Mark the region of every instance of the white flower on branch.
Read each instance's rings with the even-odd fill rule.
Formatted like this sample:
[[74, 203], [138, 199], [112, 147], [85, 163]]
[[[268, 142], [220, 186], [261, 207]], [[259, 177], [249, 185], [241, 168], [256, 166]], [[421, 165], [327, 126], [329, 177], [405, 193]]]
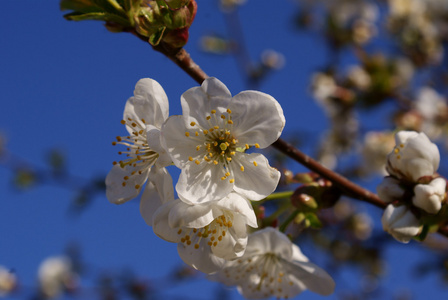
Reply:
[[162, 129], [162, 139], [175, 165], [182, 169], [176, 188], [178, 194], [182, 201], [192, 204], [219, 200], [226, 197], [232, 190], [251, 200], [260, 200], [272, 193], [276, 189], [280, 176], [279, 171], [269, 166], [268, 160], [263, 155], [256, 153], [244, 153], [249, 147], [261, 148], [267, 147], [278, 139], [285, 124], [285, 120], [282, 109], [279, 104], [272, 96], [256, 91], [244, 91], [232, 97], [226, 86], [216, 78], [207, 78], [200, 87], [189, 88], [181, 97], [183, 116], [172, 116], [167, 120]]
[[439, 150], [435, 144], [431, 142], [427, 136], [423, 133], [419, 133], [412, 131], [400, 131], [395, 136], [395, 140], [396, 144], [394, 150], [388, 155], [386, 168], [389, 173], [390, 174], [400, 179], [404, 179], [413, 182], [417, 182], [422, 176], [432, 176], [437, 170], [439, 166], [440, 158]]
[[272, 227], [269, 227], [251, 234], [244, 255], [240, 258], [232, 261], [228, 261], [222, 270], [210, 276], [210, 279], [218, 281], [230, 286], [236, 285], [244, 297], [250, 299], [257, 299], [270, 297], [274, 296], [278, 298], [293, 298], [298, 294], [308, 289], [321, 295], [328, 295], [334, 292], [335, 283], [328, 273], [311, 262], [301, 251], [299, 247], [291, 242], [287, 236]]
[[446, 181], [444, 178], [437, 178], [432, 180], [429, 184], [417, 184], [414, 188], [414, 196], [411, 202], [417, 207], [418, 207], [431, 214], [437, 214], [441, 208], [443, 199], [445, 199]]
[[156, 211], [152, 220], [153, 229], [156, 235], [170, 242], [178, 243], [178, 252], [183, 261], [193, 267], [205, 273], [212, 273], [220, 269], [225, 260], [234, 259], [243, 255], [247, 242], [247, 225], [255, 228], [258, 227], [256, 217], [250, 202], [242, 196], [232, 192], [226, 197], [220, 200], [204, 204], [189, 205], [179, 200], [174, 200], [167, 202]]
[[[127, 147], [127, 151], [119, 152], [119, 154], [127, 156], [127, 158], [118, 162], [114, 162], [114, 166], [106, 178], [106, 195], [109, 201], [116, 204], [121, 204], [134, 198], [139, 194], [143, 186], [148, 179], [154, 183], [157, 183], [156, 188], [162, 192], [164, 184], [172, 184], [171, 178], [164, 168], [172, 163], [170, 157], [163, 148], [160, 141], [160, 129], [165, 121], [168, 117], [169, 105], [167, 97], [163, 89], [157, 81], [147, 78], [138, 81], [135, 87], [134, 96], [128, 99], [125, 106], [123, 118], [121, 122], [129, 132], [129, 136], [117, 137], [117, 142], [113, 142], [113, 145], [121, 144]], [[147, 188], [155, 186], [147, 184]]]
[[394, 205], [390, 204], [386, 207], [381, 220], [382, 224], [384, 230], [390, 234], [398, 241], [404, 243], [408, 243], [411, 239], [419, 234], [421, 230], [420, 222], [408, 208], [404, 205], [395, 207]]

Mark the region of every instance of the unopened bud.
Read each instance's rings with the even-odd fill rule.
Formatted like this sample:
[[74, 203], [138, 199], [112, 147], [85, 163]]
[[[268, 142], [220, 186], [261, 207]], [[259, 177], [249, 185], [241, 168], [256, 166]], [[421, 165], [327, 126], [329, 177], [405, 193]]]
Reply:
[[296, 207], [302, 211], [313, 211], [317, 209], [318, 205], [314, 197], [318, 195], [319, 193], [318, 187], [314, 185], [305, 185], [307, 186], [302, 186], [297, 189], [291, 197], [291, 203]]

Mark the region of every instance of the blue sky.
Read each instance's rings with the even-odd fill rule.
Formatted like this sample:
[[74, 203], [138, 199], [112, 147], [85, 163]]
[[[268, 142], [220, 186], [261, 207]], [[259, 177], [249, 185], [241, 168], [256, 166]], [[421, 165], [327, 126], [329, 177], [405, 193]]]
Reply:
[[[111, 34], [98, 22], [69, 22], [64, 20], [57, 1], [3, 0], [0, 12], [0, 86], [3, 111], [0, 121], [0, 130], [8, 139], [8, 149], [18, 156], [35, 165], [44, 166], [44, 156], [48, 150], [55, 147], [63, 150], [67, 157], [70, 172], [88, 179], [106, 174], [118, 156], [111, 144], [115, 136], [124, 134], [125, 129], [120, 123], [125, 102], [132, 94], [135, 83], [141, 78], [150, 77], [158, 81], [164, 88], [170, 100], [170, 114], [181, 114], [179, 96], [189, 88], [197, 84], [169, 60], [129, 34]], [[62, 253], [67, 243], [76, 242], [80, 244], [91, 278], [101, 270], [116, 272], [126, 267], [151, 280], [168, 274], [175, 267], [182, 263], [177, 255], [176, 246], [156, 237], [140, 216], [137, 200], [118, 206], [110, 204], [104, 196], [98, 197], [79, 217], [72, 217], [67, 213], [73, 193], [55, 185], [43, 185], [25, 192], [18, 192], [11, 187], [11, 171], [0, 167], [0, 264], [15, 270], [24, 288], [35, 286], [37, 268], [42, 260], [49, 256]], [[316, 35], [293, 31], [292, 17], [296, 7], [293, 1], [283, 1], [273, 9], [272, 1], [251, 1], [241, 8], [240, 14], [250, 54], [255, 60], [264, 49], [270, 48], [285, 54], [286, 64], [281, 71], [272, 74], [261, 86], [261, 90], [274, 96], [282, 105], [286, 119], [285, 133], [292, 133], [298, 130], [314, 133], [321, 131], [328, 124], [323, 114], [308, 94], [309, 77], [312, 71], [324, 64], [326, 52], [323, 41]], [[190, 32], [190, 41], [186, 48], [198, 64], [211, 76], [218, 77], [235, 94], [246, 88], [233, 58], [208, 55], [199, 51], [198, 46], [201, 35], [213, 33], [226, 34], [226, 27], [215, 1], [199, 1], [198, 14]], [[447, 291], [433, 275], [420, 282], [411, 281], [407, 261], [429, 253], [397, 245], [389, 248], [386, 255], [391, 263], [385, 286], [387, 290], [394, 290], [397, 286], [415, 293], [415, 299], [424, 299], [426, 287], [430, 287], [434, 296], [442, 297]], [[167, 289], [166, 294], [179, 296], [191, 293], [199, 288], [205, 290], [200, 299], [211, 299], [218, 285], [201, 279]], [[325, 299], [338, 299], [338, 291], [358, 285], [357, 273], [349, 270], [337, 278], [343, 279], [335, 294]], [[307, 299], [324, 299], [307, 292], [302, 296]], [[380, 213], [373, 207], [368, 207], [378, 218]], [[232, 292], [232, 298], [239, 299], [237, 292]], [[92, 285], [88, 279], [84, 283]]]

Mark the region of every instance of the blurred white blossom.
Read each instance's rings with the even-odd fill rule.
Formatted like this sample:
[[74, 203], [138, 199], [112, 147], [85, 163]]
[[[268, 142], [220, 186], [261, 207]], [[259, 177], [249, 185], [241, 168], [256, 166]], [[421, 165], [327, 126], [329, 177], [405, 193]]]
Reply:
[[237, 286], [240, 293], [247, 299], [258, 299], [271, 297], [284, 298], [292, 298], [307, 289], [321, 295], [329, 295], [333, 292], [335, 285], [334, 281], [327, 272], [310, 262], [308, 258], [301, 252], [298, 246], [292, 243], [286, 235], [271, 227], [267, 227], [250, 235], [244, 255], [240, 258], [227, 262], [223, 269], [217, 273], [210, 276], [211, 279], [218, 281], [230, 286]]
[[39, 267], [38, 272], [38, 279], [40, 290], [43, 296], [49, 299], [57, 298], [67, 291], [71, 291], [76, 288], [79, 278], [78, 274], [73, 269], [72, 261], [68, 257], [62, 256], [56, 256], [54, 257], [50, 257], [44, 260]]
[[0, 265], [0, 297], [5, 297], [9, 294], [16, 288], [18, 281], [16, 275], [10, 270]]
[[407, 207], [403, 205], [395, 207], [394, 205], [390, 204], [386, 207], [381, 220], [382, 224], [384, 230], [390, 234], [398, 241], [404, 243], [408, 243], [411, 239], [419, 234], [421, 230], [420, 222], [414, 215]]
[[400, 179], [405, 179], [416, 183], [422, 176], [432, 176], [437, 170], [439, 166], [440, 158], [439, 150], [435, 144], [431, 142], [427, 136], [423, 133], [418, 133], [414, 131], [401, 131], [395, 134], [395, 147], [392, 152], [388, 155], [386, 168], [389, 173], [390, 174]]
[[412, 202], [415, 206], [420, 208], [429, 213], [434, 214], [438, 213], [441, 208], [443, 199], [445, 199], [446, 181], [444, 178], [438, 178], [434, 179], [428, 184], [417, 184], [414, 188], [414, 196]]

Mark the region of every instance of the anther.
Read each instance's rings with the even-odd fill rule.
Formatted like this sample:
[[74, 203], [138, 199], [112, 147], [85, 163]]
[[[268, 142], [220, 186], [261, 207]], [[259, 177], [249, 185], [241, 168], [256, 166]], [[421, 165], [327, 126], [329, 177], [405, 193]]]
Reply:
[[133, 126], [131, 127], [136, 127], [138, 125], [135, 123], [130, 124]]
[[228, 120], [227, 123], [229, 124], [233, 124], [233, 121], [232, 120]]
[[247, 144], [245, 144], [246, 151], [248, 148], [249, 150], [249, 145]]
[[260, 146], [257, 142], [254, 146], [256, 147], [254, 148], [260, 148]]
[[191, 126], [195, 126], [197, 124], [195, 122], [191, 122], [190, 124]]
[[211, 110], [211, 113], [214, 114], [216, 113], [216, 110]]
[[198, 166], [200, 163], [200, 161], [199, 160], [195, 160], [195, 162]]
[[189, 132], [185, 132], [185, 136], [188, 137], [190, 136], [190, 133]]
[[214, 160], [213, 162], [216, 166], [218, 163], [218, 161]]
[[256, 161], [253, 162], [254, 166], [257, 166], [258, 165]]
[[126, 121], [125, 120], [121, 120], [120, 124], [121, 123], [123, 125], [127, 124], [126, 123]]
[[204, 130], [203, 132], [206, 136], [208, 134], [208, 130]]
[[227, 113], [231, 114], [233, 112], [229, 109], [227, 109]]
[[244, 166], [241, 166], [240, 170], [243, 172], [244, 172]]
[[121, 142], [122, 140], [123, 139], [119, 136], [116, 137], [116, 138], [118, 142]]
[[211, 118], [211, 116], [207, 116], [206, 119], [206, 120], [210, 120]]
[[137, 189], [137, 191], [140, 187], [141, 186], [137, 184], [136, 186], [135, 184], [135, 189]]
[[189, 159], [189, 161], [193, 161], [194, 160], [191, 156], [187, 159]]
[[234, 179], [230, 179], [229, 181], [230, 183], [234, 183], [235, 180]]
[[221, 115], [221, 119], [225, 119], [226, 117], [223, 115]]
[[113, 147], [114, 146], [117, 144], [114, 140], [112, 143]]
[[142, 117], [141, 121], [145, 124], [146, 124], [145, 118], [144, 120]]

